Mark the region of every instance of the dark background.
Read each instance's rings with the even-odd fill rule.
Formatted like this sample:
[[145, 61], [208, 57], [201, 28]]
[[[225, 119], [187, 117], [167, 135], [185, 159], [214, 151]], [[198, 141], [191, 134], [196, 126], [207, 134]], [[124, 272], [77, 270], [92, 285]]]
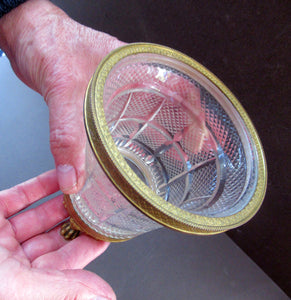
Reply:
[[152, 42], [172, 47], [185, 53], [204, 65], [220, 78], [238, 98], [252, 119], [262, 141], [268, 164], [268, 189], [262, 208], [250, 222], [239, 228], [227, 233], [286, 293], [291, 294], [289, 249], [290, 251], [290, 164], [290, 107], [289, 103], [290, 87], [290, 29], [291, 1], [285, 1], [178, 1], [137, 1], [121, 0], [117, 1], [99, 0], [60, 0], [52, 1], [62, 8], [73, 18], [83, 24], [115, 36], [126, 42]]

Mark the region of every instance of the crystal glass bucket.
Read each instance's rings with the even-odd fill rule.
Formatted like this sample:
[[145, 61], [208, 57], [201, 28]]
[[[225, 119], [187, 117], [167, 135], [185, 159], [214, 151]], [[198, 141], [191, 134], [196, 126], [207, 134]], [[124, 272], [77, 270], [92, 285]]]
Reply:
[[261, 205], [266, 189], [266, 168], [264, 154], [257, 134], [248, 116], [236, 98], [219, 79], [197, 62], [182, 53], [163, 46], [151, 44], [131, 44], [113, 51], [101, 63], [92, 78], [87, 91], [84, 107], [84, 116], [88, 140], [86, 152], [87, 166], [87, 180], [84, 187], [79, 193], [65, 196], [65, 204], [70, 214], [72, 227], [87, 233], [97, 239], [112, 241], [126, 240], [164, 225], [183, 232], [198, 234], [214, 234], [239, 226], [252, 218]]

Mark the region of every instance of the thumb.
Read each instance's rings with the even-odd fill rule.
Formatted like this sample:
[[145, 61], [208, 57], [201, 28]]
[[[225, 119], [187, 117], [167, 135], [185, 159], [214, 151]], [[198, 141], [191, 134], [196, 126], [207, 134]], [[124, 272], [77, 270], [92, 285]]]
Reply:
[[82, 88], [72, 88], [72, 81], [63, 91], [56, 94], [52, 94], [48, 95], [47, 102], [49, 107], [50, 117], [50, 142], [51, 150], [55, 160], [56, 167], [59, 185], [63, 193], [76, 193], [83, 186], [85, 179], [85, 150], [86, 138], [83, 119], [83, 102], [84, 92]]
[[85, 151], [86, 137], [83, 116], [83, 105], [86, 88], [90, 78], [101, 59], [103, 57], [115, 48], [125, 44], [110, 36], [99, 32], [90, 32], [93, 38], [91, 50], [96, 52], [90, 54], [88, 48], [88, 53], [84, 52], [82, 56], [92, 58], [75, 64], [81, 67], [76, 69], [64, 71], [71, 64], [68, 62], [63, 62], [64, 65], [60, 65], [55, 68], [59, 71], [52, 72], [54, 76], [48, 73], [44, 86], [42, 94], [43, 94], [48, 105], [50, 113], [50, 140], [51, 150], [55, 160], [56, 167], [59, 185], [62, 192], [70, 194], [75, 193], [81, 189], [85, 181]]

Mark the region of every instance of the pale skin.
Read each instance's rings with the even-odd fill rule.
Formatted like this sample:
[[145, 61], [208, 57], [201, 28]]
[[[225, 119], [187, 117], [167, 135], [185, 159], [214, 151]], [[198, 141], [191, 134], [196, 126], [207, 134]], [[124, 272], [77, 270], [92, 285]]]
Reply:
[[114, 292], [108, 284], [97, 275], [81, 269], [107, 249], [108, 243], [94, 240], [84, 234], [69, 242], [65, 241], [61, 235], [59, 226], [52, 228], [68, 216], [62, 202], [62, 196], [60, 195], [35, 208], [16, 214], [29, 205], [42, 198], [59, 191], [56, 172], [52, 170], [26, 182], [4, 191], [0, 192], [0, 299], [76, 299], [116, 299]]
[[[20, 299], [24, 300], [39, 299], [116, 299], [114, 292], [108, 284], [95, 274], [82, 270], [86, 265], [107, 249], [108, 243], [97, 241], [83, 235], [72, 241], [68, 242], [61, 237], [59, 227], [49, 230], [68, 216], [62, 202], [61, 195], [34, 209], [13, 216], [32, 203], [60, 189], [65, 194], [75, 193], [81, 189], [85, 181], [85, 145], [86, 137], [83, 122], [83, 102], [86, 89], [90, 79], [101, 60], [110, 52], [124, 43], [109, 35], [80, 25], [47, 0], [29, 0], [4, 16], [0, 20], [0, 47], [6, 54], [17, 76], [30, 87], [42, 95], [49, 109], [50, 121], [50, 143], [55, 162], [56, 170], [45, 173], [36, 178], [0, 193], [0, 299]], [[200, 119], [200, 107], [194, 106], [198, 111], [195, 126], [201, 128], [201, 137], [206, 136], [204, 123]], [[193, 90], [193, 97], [198, 99], [198, 92]], [[199, 151], [203, 143], [197, 142]]]
[[82, 108], [85, 91], [91, 77], [102, 58], [115, 48], [124, 44], [115, 38], [104, 33], [96, 31], [81, 25], [71, 19], [61, 10], [47, 0], [29, 0], [11, 11], [0, 19], [0, 48], [6, 53], [17, 76], [30, 87], [42, 95], [48, 106], [50, 117], [50, 140], [51, 150], [55, 160], [56, 170], [45, 173], [36, 178], [0, 193], [0, 299], [115, 299], [115, 294], [109, 285], [96, 275], [81, 269], [107, 249], [108, 243], [96, 241], [83, 234], [73, 241], [65, 242], [59, 233], [59, 227], [47, 232], [52, 227], [67, 217], [67, 213], [63, 205], [61, 195], [34, 209], [12, 216], [34, 202], [60, 189], [63, 193], [74, 193], [81, 189], [85, 180], [85, 137]]
[[30, 87], [42, 95], [49, 108], [50, 116], [50, 140], [51, 150], [55, 160], [58, 179], [61, 190], [66, 193], [73, 193], [79, 190], [83, 186], [85, 179], [85, 136], [82, 111], [85, 92], [89, 81], [101, 60], [114, 49], [125, 44], [110, 35], [96, 31], [81, 25], [70, 18], [61, 10], [48, 1], [44, 0], [30, 0], [22, 4], [0, 19], [0, 48], [6, 53], [17, 76]]

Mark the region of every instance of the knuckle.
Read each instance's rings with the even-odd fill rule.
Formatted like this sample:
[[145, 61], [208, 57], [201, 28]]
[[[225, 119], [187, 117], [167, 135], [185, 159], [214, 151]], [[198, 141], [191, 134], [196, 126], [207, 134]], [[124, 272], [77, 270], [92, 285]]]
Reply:
[[67, 130], [59, 128], [55, 128], [57, 129], [52, 130], [50, 134], [50, 142], [51, 148], [53, 153], [64, 149], [68, 149], [74, 147], [78, 144], [78, 137], [72, 132], [68, 132]]

